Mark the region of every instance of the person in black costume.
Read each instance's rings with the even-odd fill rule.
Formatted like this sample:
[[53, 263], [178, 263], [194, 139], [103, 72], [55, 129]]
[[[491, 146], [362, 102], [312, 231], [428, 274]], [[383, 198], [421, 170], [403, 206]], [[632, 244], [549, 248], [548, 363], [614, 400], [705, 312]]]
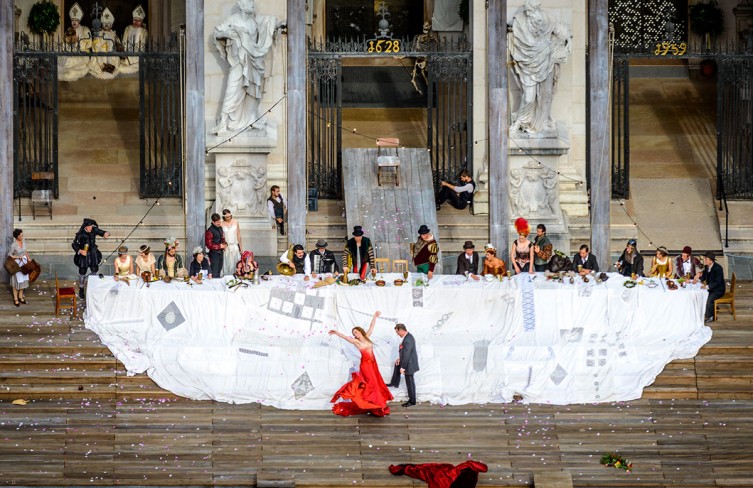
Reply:
[[87, 274], [87, 269], [90, 273], [97, 273], [99, 269], [99, 265], [102, 259], [102, 254], [98, 249], [96, 241], [97, 237], [109, 238], [110, 233], [99, 228], [96, 221], [89, 218], [85, 218], [79, 230], [75, 235], [72, 247], [75, 252], [74, 259], [74, 264], [78, 267], [79, 277], [78, 283], [79, 287], [79, 297], [84, 299]]
[[441, 189], [436, 196], [436, 210], [440, 210], [441, 205], [447, 201], [456, 209], [465, 209], [472, 201], [476, 185], [468, 171], [463, 169], [458, 176], [460, 181], [458, 185], [453, 185], [445, 181], [440, 182]]
[[309, 252], [308, 256], [311, 262], [311, 269], [314, 274], [325, 274], [330, 273], [336, 276], [340, 274], [340, 268], [336, 258], [333, 252], [327, 249], [328, 244], [325, 239], [319, 239], [316, 244], [316, 250]]
[[693, 281], [694, 285], [700, 279], [709, 292], [706, 305], [705, 314], [705, 322], [714, 322], [714, 302], [718, 299], [723, 297], [726, 289], [726, 285], [724, 279], [724, 273], [721, 265], [715, 262], [715, 256], [712, 251], [708, 251], [704, 256], [704, 266], [703, 271], [697, 274]]
[[637, 243], [636, 239], [630, 239], [627, 243], [626, 248], [621, 255], [615, 264], [616, 268], [620, 274], [627, 277], [631, 277], [633, 273], [638, 276], [644, 276], [644, 261], [642, 256], [637, 249]]

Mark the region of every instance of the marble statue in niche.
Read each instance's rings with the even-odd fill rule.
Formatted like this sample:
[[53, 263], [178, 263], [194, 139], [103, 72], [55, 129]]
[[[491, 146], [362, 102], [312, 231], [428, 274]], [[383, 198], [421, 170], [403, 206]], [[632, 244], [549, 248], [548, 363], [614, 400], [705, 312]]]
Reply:
[[520, 100], [512, 115], [511, 136], [546, 137], [556, 136], [556, 126], [551, 114], [551, 107], [560, 69], [560, 65], [565, 62], [572, 49], [572, 34], [569, 26], [557, 21], [541, 7], [541, 0], [525, 0], [522, 11], [514, 16], [512, 26], [512, 37], [509, 43], [513, 74], [521, 91]]
[[218, 121], [211, 133], [222, 134], [229, 131], [237, 132], [247, 129], [254, 123], [254, 129], [262, 129], [265, 125], [263, 120], [258, 120], [260, 116], [260, 104], [264, 88], [265, 79], [271, 74], [271, 49], [274, 39], [277, 25], [274, 16], [256, 15], [254, 0], [238, 0], [237, 5], [241, 12], [232, 14], [214, 29], [214, 42], [222, 57], [229, 65], [224, 96]]
[[511, 214], [526, 217], [535, 217], [540, 218], [555, 217], [558, 196], [557, 191], [558, 178], [556, 172], [534, 161], [529, 161], [520, 168], [511, 170], [510, 175], [510, 192]]

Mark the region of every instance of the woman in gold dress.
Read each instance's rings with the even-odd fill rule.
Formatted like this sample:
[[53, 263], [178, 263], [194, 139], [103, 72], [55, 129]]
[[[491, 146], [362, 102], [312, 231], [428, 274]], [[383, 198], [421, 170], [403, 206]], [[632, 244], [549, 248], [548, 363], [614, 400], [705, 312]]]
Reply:
[[505, 262], [503, 260], [496, 256], [496, 250], [491, 243], [485, 246], [485, 256], [482, 275], [490, 275], [497, 276], [506, 275], [507, 271]]
[[673, 275], [673, 267], [671, 259], [669, 259], [666, 247], [662, 246], [657, 249], [655, 257], [652, 258], [650, 274], [651, 277], [668, 278]]
[[134, 273], [134, 263], [132, 257], [128, 253], [128, 249], [125, 245], [118, 248], [118, 258], [115, 259], [114, 264], [114, 279], [117, 281], [122, 280], [128, 282], [133, 279], [138, 279]]

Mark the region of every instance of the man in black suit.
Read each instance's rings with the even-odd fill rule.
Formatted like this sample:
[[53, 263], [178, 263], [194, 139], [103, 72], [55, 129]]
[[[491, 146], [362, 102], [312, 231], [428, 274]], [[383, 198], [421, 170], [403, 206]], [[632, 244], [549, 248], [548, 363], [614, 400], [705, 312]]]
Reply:
[[401, 405], [405, 407], [416, 405], [416, 390], [413, 374], [419, 370], [418, 360], [414, 337], [407, 330], [406, 326], [399, 322], [395, 327], [396, 333], [402, 338], [402, 342], [399, 347], [399, 356], [395, 363], [393, 374], [391, 381], [387, 386], [397, 388], [399, 387], [401, 374], [405, 376], [408, 395], [409, 400]]
[[708, 289], [708, 295], [705, 313], [705, 322], [714, 322], [714, 302], [723, 296], [726, 289], [726, 285], [724, 279], [724, 273], [721, 265], [715, 262], [715, 256], [712, 251], [708, 251], [704, 256], [704, 266], [703, 271], [697, 274], [693, 281], [694, 285], [700, 279], [704, 283], [704, 287]]
[[457, 267], [456, 274], [469, 276], [477, 280], [478, 279], [479, 256], [472, 241], [465, 241], [463, 246], [464, 252], [459, 255], [457, 259]]
[[599, 271], [599, 267], [595, 256], [589, 252], [589, 247], [583, 244], [580, 248], [579, 253], [575, 254], [573, 258], [573, 265], [580, 275], [585, 275], [593, 272], [595, 273]]

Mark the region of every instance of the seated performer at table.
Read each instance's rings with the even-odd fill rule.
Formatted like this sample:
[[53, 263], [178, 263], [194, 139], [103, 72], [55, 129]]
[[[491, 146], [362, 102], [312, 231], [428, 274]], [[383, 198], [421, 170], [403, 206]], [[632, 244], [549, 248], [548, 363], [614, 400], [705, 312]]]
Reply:
[[456, 274], [468, 276], [478, 281], [479, 254], [475, 250], [475, 244], [471, 241], [465, 241], [463, 246], [464, 252], [459, 255], [457, 259], [457, 263]]
[[675, 276], [678, 278], [690, 278], [695, 277], [698, 273], [702, 272], [702, 265], [700, 261], [697, 257], [692, 256], [692, 248], [689, 246], [685, 246], [682, 250], [681, 255], [676, 258], [675, 267]]
[[463, 169], [458, 176], [460, 183], [457, 185], [453, 185], [445, 181], [440, 182], [441, 188], [436, 197], [436, 210], [438, 211], [443, 203], [447, 200], [455, 209], [465, 209], [472, 200], [475, 189], [475, 184], [468, 171]]
[[[358, 326], [352, 329], [353, 338], [348, 337], [336, 330], [330, 330], [329, 335], [336, 335], [357, 347], [361, 355], [359, 371], [352, 373], [352, 379], [338, 390], [334, 395], [331, 401], [333, 405], [332, 410], [336, 415], [347, 416], [368, 413], [377, 416], [384, 416], [390, 414], [390, 409], [386, 403], [394, 398], [383, 381], [373, 351], [373, 345], [370, 336], [381, 313], [377, 311], [373, 316], [368, 331]], [[351, 401], [337, 402], [338, 399], [349, 400]]]
[[510, 256], [516, 275], [524, 272], [535, 273], [533, 265], [534, 259], [534, 253], [533, 244], [528, 238], [530, 231], [530, 227], [527, 221], [522, 218], [518, 218], [515, 222], [515, 226], [518, 233], [518, 239], [514, 241], [511, 250]]
[[649, 275], [653, 277], [666, 278], [673, 276], [673, 266], [671, 260], [668, 256], [668, 252], [666, 247], [662, 246], [657, 249], [655, 257], [652, 258], [651, 265], [651, 269]]
[[485, 275], [502, 276], [507, 274], [506, 264], [503, 260], [496, 256], [496, 250], [493, 245], [490, 243], [485, 246], [485, 256], [482, 274]]
[[352, 238], [348, 239], [342, 257], [342, 262], [343, 272], [346, 276], [350, 271], [356, 272], [359, 276], [363, 281], [371, 268], [372, 274], [376, 275], [375, 254], [370, 238], [364, 236], [364, 232], [361, 226], [355, 226], [352, 234]]
[[417, 272], [427, 274], [428, 279], [432, 279], [435, 267], [438, 261], [439, 248], [437, 243], [429, 229], [426, 225], [421, 225], [418, 231], [419, 236], [413, 247], [413, 262], [416, 267]]
[[205, 256], [205, 252], [203, 246], [198, 246], [193, 249], [193, 260], [190, 264], [189, 273], [190, 279], [196, 282], [201, 282], [204, 278], [208, 279], [212, 279], [209, 259]]
[[188, 275], [188, 270], [184, 267], [181, 255], [176, 252], [179, 245], [179, 241], [172, 237], [165, 240], [164, 243], [166, 248], [164, 254], [159, 257], [156, 264], [156, 268], [159, 276], [163, 279], [166, 275], [170, 278], [176, 278], [181, 279]]
[[714, 322], [714, 302], [723, 296], [726, 289], [726, 285], [724, 279], [724, 273], [721, 265], [715, 262], [715, 256], [712, 251], [708, 251], [704, 256], [704, 269], [696, 275], [693, 280], [694, 285], [699, 279], [703, 282], [703, 287], [708, 289], [708, 296], [705, 311], [705, 322]]
[[325, 239], [319, 239], [316, 244], [316, 250], [312, 251], [308, 254], [311, 264], [312, 271], [317, 274], [332, 274], [335, 276], [339, 275], [340, 269], [335, 256], [333, 252], [327, 249], [328, 244]]
[[634, 273], [637, 276], [644, 276], [644, 264], [643, 257], [637, 249], [637, 243], [636, 239], [630, 239], [627, 244], [625, 249], [615, 264], [615, 267], [620, 274], [627, 277], [631, 277]]
[[589, 247], [585, 244], [580, 246], [579, 252], [575, 254], [572, 261], [573, 263], [573, 267], [577, 270], [580, 275], [585, 275], [593, 272], [595, 273], [599, 271], [599, 268], [597, 260], [595, 256], [589, 252]]
[[117, 251], [118, 255], [114, 262], [114, 279], [117, 281], [122, 280], [128, 282], [137, 279], [137, 277], [134, 273], [134, 263], [132, 257], [128, 253], [128, 248], [124, 245], [119, 247]]
[[150, 247], [146, 245], [142, 245], [139, 250], [139, 254], [135, 261], [136, 269], [136, 275], [141, 276], [143, 272], [149, 272], [152, 276], [156, 276], [156, 261], [154, 255], [150, 251]]
[[244, 251], [241, 256], [241, 259], [237, 262], [235, 271], [234, 275], [239, 278], [246, 279], [252, 279], [254, 275], [258, 270], [258, 263], [254, 260], [254, 256], [253, 252], [249, 251]]
[[307, 256], [303, 246], [298, 243], [280, 256], [279, 261], [285, 265], [294, 269], [294, 274], [304, 274], [304, 280], [308, 281], [312, 277], [316, 277], [316, 273], [312, 275], [311, 263]]

